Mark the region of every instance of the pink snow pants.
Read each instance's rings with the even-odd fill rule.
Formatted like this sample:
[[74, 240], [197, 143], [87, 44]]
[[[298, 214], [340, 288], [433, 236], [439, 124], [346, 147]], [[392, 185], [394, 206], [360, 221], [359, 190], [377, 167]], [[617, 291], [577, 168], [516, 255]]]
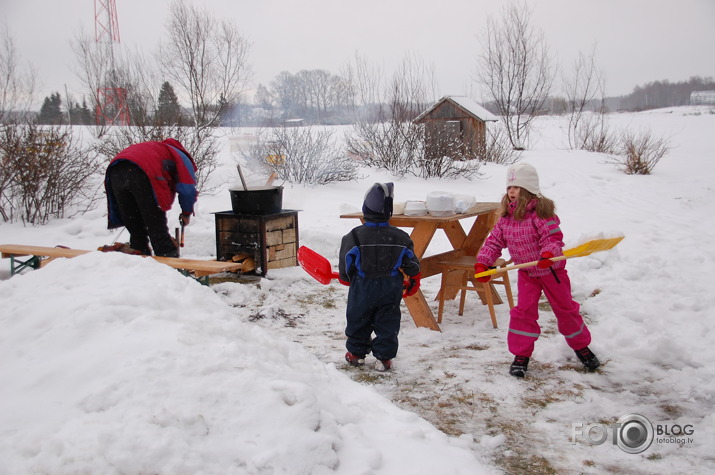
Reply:
[[565, 269], [554, 270], [560, 282], [556, 281], [553, 274], [542, 277], [530, 277], [526, 270], [519, 270], [518, 275], [518, 298], [517, 304], [510, 312], [510, 319], [507, 340], [509, 350], [513, 355], [531, 357], [534, 349], [534, 345], [540, 334], [538, 302], [543, 291], [555, 315], [559, 332], [564, 336], [569, 347], [575, 350], [581, 349], [589, 345], [591, 341], [591, 335], [579, 312], [580, 305], [572, 299], [570, 279]]

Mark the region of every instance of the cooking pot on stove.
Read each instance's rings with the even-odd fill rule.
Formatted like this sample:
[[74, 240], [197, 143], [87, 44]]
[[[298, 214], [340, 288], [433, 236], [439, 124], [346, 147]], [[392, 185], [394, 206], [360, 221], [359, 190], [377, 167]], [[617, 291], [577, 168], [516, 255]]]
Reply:
[[282, 209], [282, 198], [283, 186], [257, 186], [244, 189], [230, 189], [232, 208], [235, 213], [253, 215], [262, 215], [279, 213]]

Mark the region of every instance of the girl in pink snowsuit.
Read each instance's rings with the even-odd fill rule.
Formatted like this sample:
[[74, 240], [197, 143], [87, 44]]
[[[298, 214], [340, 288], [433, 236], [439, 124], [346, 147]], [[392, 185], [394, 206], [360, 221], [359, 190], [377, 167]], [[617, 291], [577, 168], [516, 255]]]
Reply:
[[[566, 260], [552, 261], [551, 258], [563, 255], [563, 235], [559, 227], [560, 221], [555, 212], [555, 206], [553, 201], [541, 195], [537, 173], [533, 166], [521, 162], [507, 171], [507, 191], [502, 200], [502, 214], [478, 254], [475, 269], [477, 273], [486, 271], [501, 255], [503, 249], [507, 248], [515, 264], [538, 261], [539, 265], [518, 270], [518, 303], [511, 311], [507, 340], [509, 351], [516, 356], [510, 368], [510, 374], [517, 377], [524, 377], [536, 341], [540, 334], [538, 304], [541, 294], [545, 294], [556, 317], [559, 331], [587, 369], [593, 371], [601, 364], [588, 347], [591, 341], [591, 335], [579, 312], [580, 305], [572, 299], [570, 279], [565, 268]], [[486, 282], [491, 278], [487, 276], [476, 280]]]

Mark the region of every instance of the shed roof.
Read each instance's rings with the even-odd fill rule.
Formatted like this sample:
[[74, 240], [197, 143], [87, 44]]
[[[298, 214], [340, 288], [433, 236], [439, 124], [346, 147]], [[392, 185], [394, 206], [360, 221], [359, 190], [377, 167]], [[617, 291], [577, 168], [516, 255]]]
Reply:
[[441, 104], [446, 101], [453, 103], [456, 106], [475, 118], [484, 121], [497, 121], [500, 119], [470, 98], [465, 96], [445, 96], [433, 104], [430, 108], [419, 115], [413, 122], [418, 122], [428, 115]]

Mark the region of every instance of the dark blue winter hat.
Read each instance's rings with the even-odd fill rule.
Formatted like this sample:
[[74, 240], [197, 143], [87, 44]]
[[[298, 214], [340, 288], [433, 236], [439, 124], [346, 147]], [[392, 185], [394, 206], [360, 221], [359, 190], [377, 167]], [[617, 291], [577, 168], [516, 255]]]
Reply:
[[375, 183], [367, 192], [365, 196], [362, 210], [364, 217], [367, 221], [388, 221], [392, 215], [393, 209], [394, 183]]

